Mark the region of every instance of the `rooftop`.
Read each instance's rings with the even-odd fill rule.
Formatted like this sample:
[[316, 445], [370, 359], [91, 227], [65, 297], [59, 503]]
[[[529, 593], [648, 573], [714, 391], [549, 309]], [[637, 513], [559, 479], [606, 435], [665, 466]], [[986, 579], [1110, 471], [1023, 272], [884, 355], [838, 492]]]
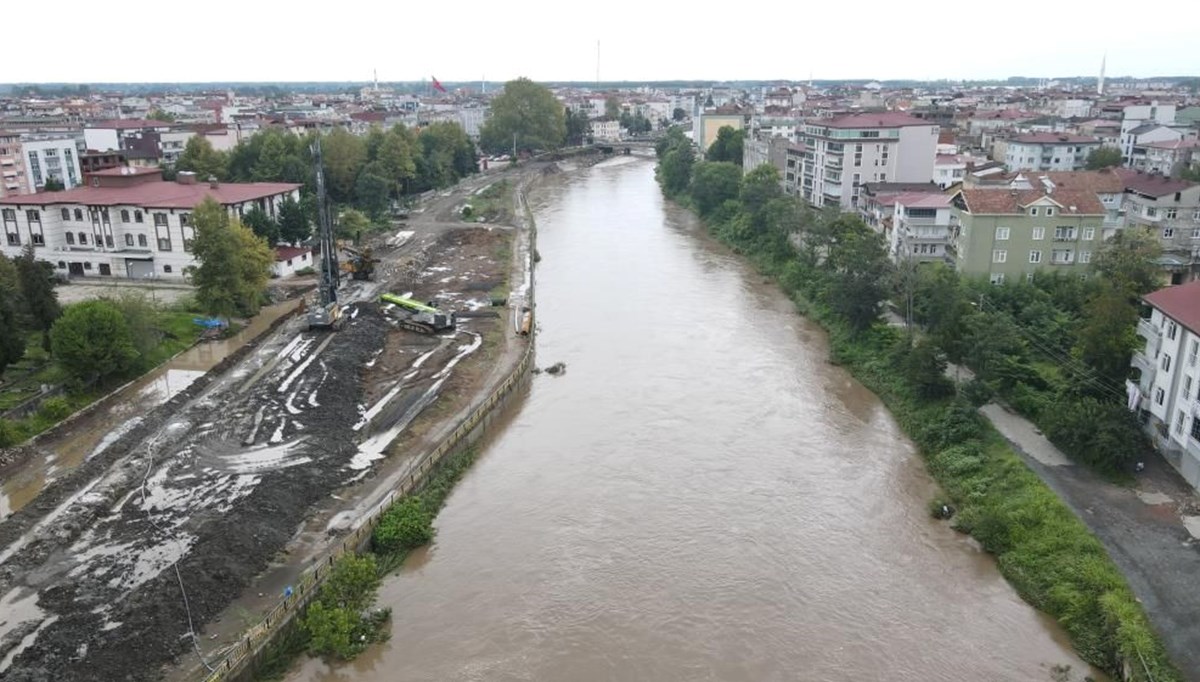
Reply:
[[1119, 174], [1112, 169], [1091, 171], [1060, 171], [1041, 173], [1027, 173], [1026, 177], [1032, 182], [1037, 182], [1040, 177], [1047, 177], [1058, 189], [1090, 191], [1099, 194], [1120, 194], [1124, 188], [1124, 183]]
[[1064, 144], [1087, 143], [1099, 143], [1098, 139], [1092, 136], [1076, 135], [1061, 133], [1036, 133], [1015, 136], [1011, 141], [1015, 143], [1024, 144]]
[[300, 256], [304, 254], [313, 252], [311, 248], [306, 248], [282, 245], [274, 247], [275, 257], [276, 261], [286, 261]]
[[150, 128], [169, 128], [172, 124], [168, 122], [154, 120], [138, 119], [118, 119], [114, 120], [101, 121], [85, 124], [85, 128], [100, 129], [115, 129], [120, 130]]
[[[128, 205], [150, 208], [181, 209], [192, 209], [209, 195], [222, 205], [238, 204], [295, 190], [302, 185], [291, 183], [221, 183], [214, 189], [206, 183], [188, 184], [166, 181], [150, 181], [125, 187], [81, 187], [58, 192], [51, 192], [0, 198], [0, 205], [42, 206], [64, 204], [83, 204], [95, 206], [107, 206]], [[156, 167], [153, 172], [161, 172]]]
[[901, 112], [881, 112], [879, 113], [869, 113], [845, 115], [826, 120], [815, 120], [810, 122], [813, 124], [833, 128], [845, 129], [864, 128], [895, 128], [913, 126], [931, 126], [935, 124]]
[[1188, 149], [1189, 148], [1200, 147], [1200, 140], [1196, 139], [1179, 139], [1179, 140], [1155, 142], [1144, 145], [1149, 148], [1168, 150]]
[[1168, 287], [1151, 293], [1144, 297], [1144, 301], [1158, 309], [1187, 328], [1194, 333], [1200, 334], [1200, 279], [1185, 284]]
[[87, 175], [107, 176], [141, 176], [155, 174], [161, 175], [163, 168], [150, 166], [141, 167], [121, 166], [89, 172]]
[[1000, 187], [981, 189], [962, 189], [961, 195], [969, 212], [973, 214], [1002, 215], [1015, 215], [1024, 214], [1027, 207], [1043, 199], [1047, 199], [1055, 205], [1063, 215], [1103, 215], [1107, 212], [1094, 192], [1085, 190], [1057, 189], [1049, 194], [1041, 189], [1018, 190]]
[[1175, 180], [1163, 175], [1145, 173], [1129, 169], [1121, 168], [1114, 171], [1122, 179], [1125, 190], [1134, 192], [1151, 197], [1160, 197], [1180, 192], [1195, 187], [1197, 183], [1181, 180]]

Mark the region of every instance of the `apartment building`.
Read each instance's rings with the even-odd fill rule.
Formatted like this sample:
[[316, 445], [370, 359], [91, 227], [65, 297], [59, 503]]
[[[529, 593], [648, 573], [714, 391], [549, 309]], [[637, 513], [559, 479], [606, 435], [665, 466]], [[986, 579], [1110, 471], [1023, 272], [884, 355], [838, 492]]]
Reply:
[[21, 194], [26, 191], [26, 181], [24, 163], [21, 147], [21, 139], [20, 134], [13, 132], [0, 131], [0, 198]]
[[1160, 262], [1172, 284], [1180, 284], [1200, 277], [1200, 184], [1127, 169], [1119, 169], [1115, 172], [1122, 178], [1124, 189], [1122, 211], [1127, 227], [1147, 230], [1159, 238], [1163, 251]]
[[1054, 171], [1068, 171], [1084, 169], [1087, 157], [1092, 151], [1100, 147], [1100, 141], [1094, 137], [1061, 133], [1036, 133], [1016, 136], [1007, 141], [1004, 158], [1005, 165], [1011, 170]]
[[745, 129], [747, 116], [732, 108], [724, 108], [706, 112], [698, 112], [693, 115], [693, 142], [698, 146], [701, 156], [705, 153], [712, 142], [716, 140], [720, 129], [727, 126], [737, 130]]
[[621, 131], [619, 121], [615, 120], [601, 119], [590, 121], [591, 136], [597, 141], [618, 141], [621, 137]]
[[994, 285], [1020, 277], [1031, 279], [1034, 272], [1040, 270], [1055, 270], [1085, 274], [1094, 253], [1100, 248], [1105, 209], [1093, 191], [1041, 188], [1022, 190], [1000, 187], [983, 189], [962, 189], [952, 197], [953, 212], [960, 226], [950, 248], [956, 269], [968, 276], [987, 277]]
[[58, 135], [41, 136], [37, 135], [27, 135], [22, 138], [21, 152], [26, 164], [26, 188], [28, 193], [32, 194], [42, 190], [48, 180], [55, 179], [62, 183], [65, 189], [76, 187], [82, 183], [83, 176], [81, 170], [77, 140], [72, 136]]
[[[1125, 106], [1122, 110], [1122, 116], [1120, 128], [1120, 144], [1124, 162], [1128, 164], [1132, 160], [1134, 146], [1139, 136], [1132, 131], [1148, 124], [1170, 125], [1174, 123], [1176, 108], [1174, 104], [1161, 104], [1155, 101], [1145, 104], [1136, 104]], [[1158, 140], [1147, 140], [1147, 142]]]
[[898, 112], [847, 115], [831, 119], [812, 119], [803, 126], [802, 135], [806, 148], [800, 183], [800, 195], [815, 206], [837, 206], [845, 210], [854, 210], [859, 205], [861, 185], [871, 182], [929, 182], [933, 176], [939, 129], [935, 124]]
[[1182, 170], [1189, 167], [1200, 148], [1200, 141], [1194, 138], [1186, 139], [1181, 137], [1173, 140], [1152, 142], [1134, 146], [1134, 153], [1130, 167], [1134, 169], [1166, 176], [1178, 176]]
[[274, 217], [285, 198], [299, 199], [299, 183], [200, 183], [193, 173], [180, 173], [176, 182], [163, 181], [160, 169], [118, 167], [87, 175], [84, 186], [60, 192], [0, 198], [0, 222], [5, 230], [0, 252], [16, 257], [28, 243], [33, 245], [39, 259], [51, 262], [63, 275], [182, 279], [187, 267], [197, 264], [189, 249], [195, 234], [190, 221], [193, 208], [207, 197], [213, 198], [237, 216], [256, 206]]
[[953, 263], [951, 248], [958, 224], [952, 208], [951, 197], [945, 194], [921, 193], [908, 193], [895, 197], [893, 218], [889, 236], [889, 253], [893, 261], [917, 263], [944, 262]]
[[1143, 298], [1150, 314], [1139, 321], [1136, 332], [1146, 343], [1131, 357], [1132, 377], [1127, 383], [1130, 410], [1140, 410], [1146, 418], [1147, 429], [1160, 451], [1194, 488], [1200, 488], [1200, 281], [1158, 290]]

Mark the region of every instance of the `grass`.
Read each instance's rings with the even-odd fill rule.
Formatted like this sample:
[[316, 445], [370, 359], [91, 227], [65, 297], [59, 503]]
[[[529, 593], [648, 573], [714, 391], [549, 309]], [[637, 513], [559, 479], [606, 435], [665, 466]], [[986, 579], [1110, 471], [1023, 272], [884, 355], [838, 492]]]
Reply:
[[486, 223], [506, 223], [510, 221], [512, 214], [512, 184], [507, 180], [499, 180], [481, 191], [469, 197], [466, 204], [470, 211], [463, 210], [462, 218], [468, 222], [477, 222], [479, 218], [483, 218]]

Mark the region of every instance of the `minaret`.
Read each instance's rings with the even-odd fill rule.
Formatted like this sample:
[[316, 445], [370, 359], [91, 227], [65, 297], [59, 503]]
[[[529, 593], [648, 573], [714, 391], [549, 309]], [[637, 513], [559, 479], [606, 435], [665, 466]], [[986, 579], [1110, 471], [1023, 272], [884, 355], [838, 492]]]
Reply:
[[1102, 60], [1099, 77], [1097, 83], [1097, 94], [1101, 96], [1104, 94], [1105, 73], [1106, 63], [1106, 51], [1102, 57]]
[[378, 79], [377, 74], [377, 70], [373, 69], [374, 92], [378, 93], [379, 91]]

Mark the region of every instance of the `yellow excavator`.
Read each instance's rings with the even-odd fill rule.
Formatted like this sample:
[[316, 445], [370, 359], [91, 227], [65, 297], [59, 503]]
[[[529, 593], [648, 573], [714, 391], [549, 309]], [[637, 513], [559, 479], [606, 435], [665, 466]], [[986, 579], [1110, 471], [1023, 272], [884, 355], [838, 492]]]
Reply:
[[340, 249], [346, 254], [346, 258], [341, 262], [341, 270], [355, 280], [370, 280], [380, 259], [374, 258], [370, 247], [355, 248], [339, 242]]

